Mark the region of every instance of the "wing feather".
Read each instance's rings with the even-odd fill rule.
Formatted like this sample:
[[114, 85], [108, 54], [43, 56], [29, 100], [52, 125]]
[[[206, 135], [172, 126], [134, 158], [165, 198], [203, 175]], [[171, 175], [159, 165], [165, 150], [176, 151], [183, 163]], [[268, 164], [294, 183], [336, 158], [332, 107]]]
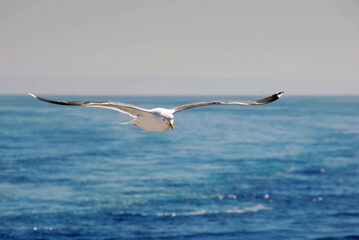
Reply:
[[96, 107], [109, 109], [121, 112], [129, 115], [133, 117], [134, 117], [140, 116], [145, 113], [149, 113], [150, 111], [146, 109], [130, 104], [117, 102], [109, 101], [58, 101], [42, 98], [35, 95], [31, 93], [28, 94], [31, 95], [31, 96], [40, 100], [54, 104], [65, 105], [81, 106], [90, 107]]
[[280, 92], [278, 93], [273, 95], [262, 99], [257, 100], [243, 101], [225, 101], [221, 100], [209, 101], [204, 101], [191, 103], [185, 104], [171, 108], [172, 112], [174, 113], [188, 109], [202, 106], [215, 105], [260, 105], [269, 103], [275, 101], [281, 97], [284, 93], [285, 92]]

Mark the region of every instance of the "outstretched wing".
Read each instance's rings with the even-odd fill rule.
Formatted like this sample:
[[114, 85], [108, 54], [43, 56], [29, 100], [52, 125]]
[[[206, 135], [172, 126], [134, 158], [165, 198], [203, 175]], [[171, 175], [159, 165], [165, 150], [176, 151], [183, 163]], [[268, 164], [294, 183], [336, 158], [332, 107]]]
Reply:
[[36, 98], [43, 101], [55, 104], [64, 105], [72, 105], [77, 106], [94, 107], [105, 108], [121, 112], [129, 115], [133, 117], [141, 116], [142, 114], [149, 113], [149, 110], [133, 105], [124, 103], [109, 101], [56, 101], [42, 98], [35, 95], [31, 93], [28, 94], [35, 98]]
[[280, 98], [284, 93], [285, 92], [280, 92], [278, 93], [273, 95], [262, 99], [257, 100], [245, 101], [224, 101], [220, 100], [214, 101], [206, 101], [190, 103], [171, 108], [172, 111], [173, 109], [173, 113], [175, 113], [184, 110], [197, 107], [211, 105], [218, 105], [222, 104], [231, 105], [257, 105], [266, 104], [274, 101]]

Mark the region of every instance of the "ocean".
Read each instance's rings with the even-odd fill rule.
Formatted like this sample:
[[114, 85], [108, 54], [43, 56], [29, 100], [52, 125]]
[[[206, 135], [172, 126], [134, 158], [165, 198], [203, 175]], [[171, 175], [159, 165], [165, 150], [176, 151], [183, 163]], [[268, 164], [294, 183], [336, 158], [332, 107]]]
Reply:
[[[147, 132], [134, 126], [118, 124], [132, 118], [118, 112], [104, 109], [54, 105], [37, 100], [29, 96], [11, 96], [1, 95], [0, 100], [0, 239], [126, 239], [130, 240], [153, 239], [186, 239], [207, 240], [214, 239], [311, 239], [316, 240], [359, 239], [359, 96], [295, 96], [285, 95], [274, 103], [258, 106], [210, 106], [186, 110], [175, 115], [174, 128], [162, 133]], [[213, 97], [83, 96], [43, 96], [57, 100], [111, 100], [135, 104], [145, 108], [162, 107], [171, 107], [190, 102], [213, 99], [255, 99], [259, 97]]]

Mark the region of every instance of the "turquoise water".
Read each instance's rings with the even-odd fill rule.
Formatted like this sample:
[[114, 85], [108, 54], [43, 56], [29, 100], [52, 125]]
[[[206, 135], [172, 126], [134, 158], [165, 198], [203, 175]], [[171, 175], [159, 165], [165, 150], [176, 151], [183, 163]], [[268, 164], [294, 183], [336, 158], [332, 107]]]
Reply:
[[[174, 129], [163, 133], [146, 132], [138, 127], [118, 124], [131, 118], [113, 110], [54, 105], [39, 101], [28, 96], [0, 96], [0, 239], [350, 239], [359, 239], [359, 97], [296, 97], [286, 95], [276, 102], [261, 106], [212, 106], [188, 110], [175, 114]], [[144, 107], [170, 107], [189, 102], [212, 99], [238, 99], [238, 97], [109, 97], [43, 96], [59, 100], [111, 100], [131, 103]], [[239, 98], [254, 99], [259, 96]]]

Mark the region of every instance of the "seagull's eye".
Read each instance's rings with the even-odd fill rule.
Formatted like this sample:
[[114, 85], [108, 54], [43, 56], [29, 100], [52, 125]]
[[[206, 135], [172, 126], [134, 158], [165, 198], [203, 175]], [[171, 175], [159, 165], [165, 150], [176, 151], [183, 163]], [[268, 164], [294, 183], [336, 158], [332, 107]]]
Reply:
[[165, 119], [162, 120], [165, 121]]

